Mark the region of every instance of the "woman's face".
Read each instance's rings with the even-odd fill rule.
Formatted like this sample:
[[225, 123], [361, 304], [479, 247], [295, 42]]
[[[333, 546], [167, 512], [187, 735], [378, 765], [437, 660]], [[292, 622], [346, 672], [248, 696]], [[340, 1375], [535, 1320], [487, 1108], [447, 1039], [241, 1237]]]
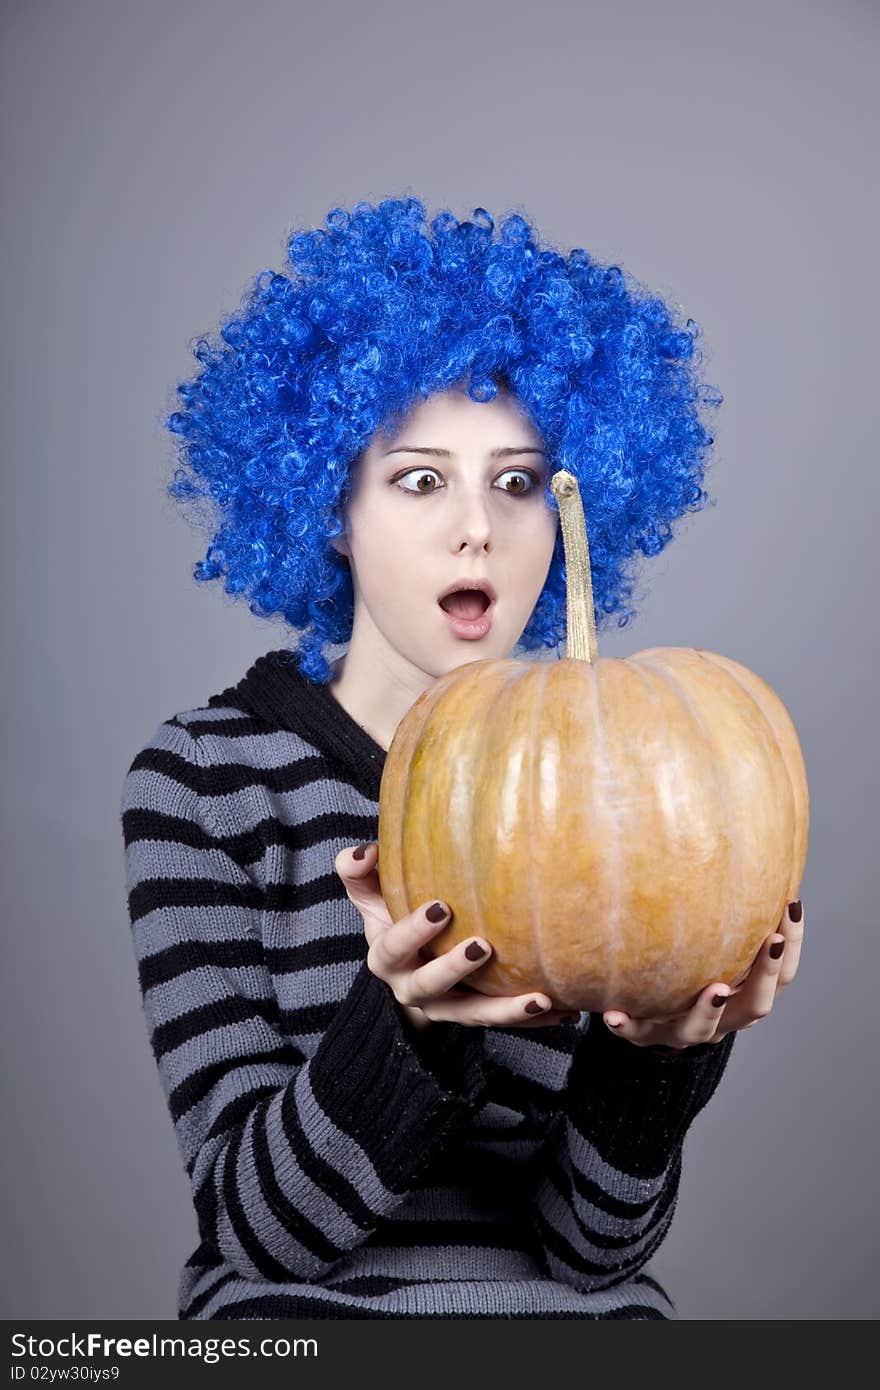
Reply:
[[[355, 600], [351, 651], [373, 659], [390, 674], [406, 679], [417, 672], [434, 678], [466, 662], [510, 656], [527, 624], [546, 580], [557, 534], [558, 514], [543, 498], [549, 470], [542, 439], [508, 389], [489, 402], [474, 402], [458, 385], [414, 405], [396, 437], [378, 432], [352, 469], [351, 493], [345, 513], [346, 534], [332, 540], [335, 548], [350, 559]], [[456, 580], [489, 580], [497, 596], [489, 614], [492, 622], [484, 636], [468, 637], [456, 632], [437, 600]]]

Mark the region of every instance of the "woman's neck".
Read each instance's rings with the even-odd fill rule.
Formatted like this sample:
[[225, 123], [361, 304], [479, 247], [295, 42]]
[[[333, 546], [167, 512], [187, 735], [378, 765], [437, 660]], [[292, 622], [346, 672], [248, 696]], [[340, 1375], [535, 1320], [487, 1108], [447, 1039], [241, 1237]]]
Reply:
[[351, 646], [348, 653], [331, 664], [333, 672], [328, 687], [332, 695], [354, 720], [387, 752], [398, 725], [420, 694], [432, 683], [431, 678], [422, 676], [421, 685], [406, 683], [385, 669], [383, 663], [372, 658], [362, 658]]

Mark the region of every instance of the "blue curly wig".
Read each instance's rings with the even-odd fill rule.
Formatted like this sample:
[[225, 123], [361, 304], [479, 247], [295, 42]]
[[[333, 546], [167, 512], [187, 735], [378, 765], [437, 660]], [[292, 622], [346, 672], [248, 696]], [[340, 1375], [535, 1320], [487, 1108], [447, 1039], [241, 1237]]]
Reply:
[[[248, 597], [251, 613], [268, 619], [278, 614], [301, 635], [292, 655], [305, 678], [322, 685], [333, 674], [322, 648], [351, 639], [354, 594], [349, 564], [328, 542], [343, 530], [340, 511], [350, 493], [350, 470], [379, 427], [397, 429], [416, 402], [465, 380], [471, 400], [490, 401], [501, 384], [516, 393], [543, 439], [550, 467], [545, 499], [556, 509], [549, 478], [563, 466], [578, 478], [588, 528], [597, 630], [615, 614], [620, 628], [636, 613], [630, 605], [633, 557], [657, 555], [671, 538], [673, 521], [710, 501], [700, 484], [712, 439], [699, 419], [699, 405], [718, 406], [724, 397], [698, 380], [697, 323], [676, 324], [672, 309], [616, 266], [601, 266], [579, 247], [565, 256], [538, 241], [531, 225], [517, 212], [504, 216], [497, 239], [490, 213], [478, 207], [467, 222], [441, 210], [426, 229], [423, 202], [411, 197], [332, 209], [323, 228], [292, 233], [286, 242], [290, 271], [258, 273], [237, 314], [222, 323], [216, 346], [200, 337], [192, 351], [203, 370], [175, 388], [182, 404], [164, 423], [183, 440], [168, 495], [189, 507], [212, 498], [214, 535], [193, 577], [201, 582], [225, 575], [226, 593]], [[518, 645], [528, 651], [565, 641], [565, 568], [560, 529], [546, 583]]]

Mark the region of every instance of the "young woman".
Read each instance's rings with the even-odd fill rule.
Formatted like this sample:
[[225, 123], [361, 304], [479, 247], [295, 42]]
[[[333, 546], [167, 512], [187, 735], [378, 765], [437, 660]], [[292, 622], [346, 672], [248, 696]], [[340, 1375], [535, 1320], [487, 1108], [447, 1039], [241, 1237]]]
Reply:
[[[223, 345], [198, 344], [201, 376], [177, 388], [184, 404], [168, 423], [185, 440], [171, 494], [182, 501], [211, 497], [222, 519], [195, 577], [220, 577], [261, 616], [280, 615], [301, 634], [297, 646], [261, 656], [237, 684], [164, 721], [127, 770], [122, 805], [130, 915], [149, 1034], [193, 1196], [201, 1241], [180, 1275], [177, 1312], [182, 1319], [441, 1317], [674, 1318], [674, 1304], [645, 1267], [673, 1219], [686, 1132], [718, 1086], [737, 1030], [764, 1016], [796, 968], [803, 921], [794, 903], [738, 989], [711, 981], [689, 1014], [665, 1021], [562, 1012], [546, 994], [488, 998], [466, 987], [493, 944], [479, 937], [431, 960], [430, 940], [447, 922], [448, 904], [428, 902], [393, 924], [382, 897], [377, 851], [379, 782], [394, 730], [415, 699], [442, 674], [465, 662], [557, 647], [565, 635], [565, 583], [551, 472], [563, 465], [578, 476], [589, 529], [597, 619], [631, 617], [629, 559], [661, 550], [677, 517], [707, 500], [699, 483], [710, 444], [697, 405], [721, 399], [697, 383], [692, 322], [681, 330], [663, 303], [586, 255], [541, 249], [522, 216], [507, 216], [498, 239], [484, 209], [464, 224], [443, 212], [425, 229], [423, 204], [412, 198], [332, 210], [324, 229], [290, 238], [291, 275], [261, 274], [241, 314], [222, 326]], [[461, 583], [487, 596], [444, 597]], [[333, 663], [323, 648], [347, 642], [347, 652]]]

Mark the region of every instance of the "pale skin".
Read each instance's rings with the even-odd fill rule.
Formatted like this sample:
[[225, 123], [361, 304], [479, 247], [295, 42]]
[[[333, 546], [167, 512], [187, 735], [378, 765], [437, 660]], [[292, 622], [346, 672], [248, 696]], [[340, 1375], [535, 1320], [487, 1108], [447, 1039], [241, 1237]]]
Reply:
[[[329, 688], [341, 705], [387, 752], [397, 725], [421, 693], [441, 675], [467, 662], [511, 657], [546, 581], [557, 534], [558, 514], [544, 500], [549, 464], [541, 437], [513, 396], [504, 390], [492, 402], [473, 402], [459, 385], [416, 404], [394, 437], [379, 431], [354, 466], [351, 495], [344, 513], [345, 533], [330, 542], [350, 563], [354, 593], [354, 619], [349, 650], [336, 666]], [[406, 1024], [415, 1033], [440, 1020], [473, 1026], [544, 1027], [578, 1019], [540, 991], [518, 996], [488, 996], [466, 987], [466, 976], [486, 962], [493, 944], [478, 936], [427, 962], [421, 951], [448, 923], [448, 913], [436, 924], [427, 917], [430, 901], [393, 923], [380, 889], [377, 844], [341, 849], [334, 863], [350, 900], [361, 914], [368, 944], [367, 967], [389, 985]], [[735, 988], [721, 981], [708, 984], [687, 1013], [668, 1019], [633, 1018], [616, 1008], [603, 1011], [606, 1025], [635, 1046], [662, 1046], [675, 1050], [720, 1039], [768, 1015], [779, 992], [795, 977], [805, 928], [800, 902], [788, 905], [776, 931], [767, 936], [745, 979]], [[494, 621], [485, 637], [468, 641], [452, 633], [436, 598], [454, 579], [489, 578], [497, 593]], [[465, 952], [476, 941], [485, 953], [472, 962]], [[779, 958], [770, 951], [780, 941], [784, 948]]]

